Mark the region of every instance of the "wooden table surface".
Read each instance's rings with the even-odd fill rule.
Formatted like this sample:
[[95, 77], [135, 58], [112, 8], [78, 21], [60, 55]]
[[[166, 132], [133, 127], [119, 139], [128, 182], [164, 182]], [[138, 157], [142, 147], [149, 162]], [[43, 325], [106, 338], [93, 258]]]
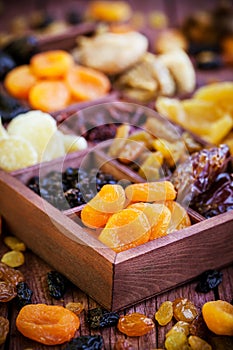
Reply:
[[[104, 341], [104, 350], [114, 350], [114, 345], [118, 339], [125, 339], [125, 336], [114, 327], [105, 329], [99, 332], [90, 330], [85, 321], [85, 315], [88, 310], [99, 305], [74, 285], [70, 285], [63, 299], [58, 301], [49, 296], [46, 281], [46, 274], [52, 269], [47, 264], [29, 250], [25, 251], [25, 263], [18, 269], [25, 275], [25, 280], [33, 292], [32, 303], [43, 303], [61, 305], [66, 305], [69, 301], [82, 302], [84, 306], [84, 311], [80, 314], [81, 325], [76, 335], [102, 334]], [[220, 299], [231, 302], [233, 298], [233, 253], [232, 255], [232, 265], [222, 268], [223, 280], [219, 287], [217, 293], [212, 291], [206, 294], [196, 293], [195, 288], [197, 281], [191, 281], [177, 288], [160, 295], [151, 298], [124, 310], [120, 311], [120, 314], [125, 314], [137, 311], [153, 318], [155, 312], [163, 301], [168, 300], [172, 301], [178, 297], [185, 297], [189, 299], [198, 307], [199, 311], [204, 303], [211, 300]], [[50, 349], [57, 350], [65, 348], [65, 344], [60, 346], [45, 346], [26, 338], [20, 334], [16, 328], [15, 322], [18, 312], [14, 300], [8, 303], [0, 303], [0, 315], [8, 318], [10, 322], [10, 332], [5, 343], [0, 348], [0, 350], [46, 350]], [[56, 6], [57, 2], [53, 0], [45, 1], [21, 1], [18, 9], [13, 1], [3, 2], [5, 11], [0, 14], [0, 29], [5, 28], [10, 18], [19, 13], [25, 14], [25, 10], [29, 11], [34, 9], [36, 4], [38, 8], [46, 8], [48, 11], [56, 9], [55, 15], [59, 16], [63, 13], [65, 5], [67, 10], [74, 5], [74, 1], [59, 2], [60, 7]], [[213, 4], [219, 2], [210, 0], [206, 1], [169, 1], [155, 0], [156, 5], [155, 8], [165, 10], [169, 17], [171, 25], [181, 23], [184, 15], [192, 13], [193, 9], [199, 8], [204, 9], [213, 8]], [[150, 350], [158, 348], [164, 348], [164, 344], [165, 334], [175, 322], [173, 319], [167, 326], [161, 327], [155, 322], [155, 329], [145, 336], [128, 338], [132, 345], [134, 350]], [[215, 74], [207, 72], [198, 72], [198, 80], [200, 85], [211, 80], [224, 80], [226, 79], [233, 80], [232, 68], [229, 68], [223, 71], [219, 71]], [[139, 7], [148, 12], [151, 7], [151, 0], [146, 0], [139, 2], [129, 1], [132, 5], [140, 3]], [[0, 240], [0, 257], [9, 249], [3, 244], [4, 231]], [[226, 350], [233, 350], [233, 338], [232, 342]], [[76, 1], [80, 6], [84, 6], [85, 1]]]

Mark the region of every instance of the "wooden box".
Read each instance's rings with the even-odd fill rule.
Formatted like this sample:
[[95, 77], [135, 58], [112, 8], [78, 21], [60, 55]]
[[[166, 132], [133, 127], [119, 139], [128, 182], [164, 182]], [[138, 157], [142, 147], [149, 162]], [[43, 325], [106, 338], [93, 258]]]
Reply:
[[68, 166], [79, 167], [84, 161], [87, 166], [100, 168], [104, 171], [112, 174], [119, 180], [125, 179], [134, 182], [140, 181], [140, 177], [135, 177], [135, 173], [122, 166], [116, 161], [110, 159], [101, 148], [93, 148], [85, 151], [70, 154], [66, 157], [11, 173], [0, 171], [0, 212], [9, 230], [24, 241], [26, 245], [54, 268], [66, 276], [72, 282], [106, 308], [110, 310], [118, 310], [159, 293], [166, 291], [195, 277], [207, 269], [219, 268], [233, 261], [232, 247], [233, 243], [233, 212], [229, 212], [210, 219], [205, 219], [190, 209], [189, 213], [192, 221], [192, 226], [124, 252], [116, 253], [98, 241], [96, 232], [81, 225], [79, 218], [81, 207], [60, 211], [51, 205], [28, 188], [26, 184], [33, 175], [43, 175], [52, 170], [64, 171]]

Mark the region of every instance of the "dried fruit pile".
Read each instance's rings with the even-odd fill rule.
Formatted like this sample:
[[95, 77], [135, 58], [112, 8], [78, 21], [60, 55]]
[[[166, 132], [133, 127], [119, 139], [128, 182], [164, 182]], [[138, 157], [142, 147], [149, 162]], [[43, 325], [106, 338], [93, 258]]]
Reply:
[[118, 127], [114, 139], [109, 148], [108, 153], [111, 157], [126, 165], [130, 166], [133, 170], [137, 171], [139, 175], [148, 181], [154, 181], [169, 176], [176, 166], [187, 158], [189, 154], [201, 149], [201, 144], [195, 140], [188, 132], [183, 132], [178, 128], [175, 127], [166, 120], [150, 117], [148, 117], [145, 123], [139, 127], [136, 125], [123, 124]]
[[41, 110], [45, 112], [51, 112], [60, 110], [77, 101], [89, 101], [106, 95], [110, 89], [110, 82], [106, 75], [96, 70], [78, 65], [75, 65], [72, 55], [64, 50], [51, 50], [33, 55], [30, 60], [29, 64], [22, 65], [12, 69], [6, 76], [4, 80], [5, 89], [15, 98], [27, 100], [32, 108]]
[[191, 225], [190, 219], [185, 209], [174, 201], [176, 197], [176, 192], [171, 182], [167, 181], [161, 182], [153, 182], [129, 185], [124, 190], [122, 186], [118, 185], [105, 185], [97, 194], [81, 211], [81, 220], [87, 227], [94, 228], [103, 228], [98, 238], [103, 243], [117, 252], [120, 252], [147, 242], [156, 238], [164, 236], [168, 233], [187, 227]]
[[233, 82], [226, 82], [214, 83], [200, 88], [195, 92], [192, 98], [183, 100], [160, 97], [157, 100], [155, 105], [158, 112], [172, 121], [180, 125], [198, 135], [208, 142], [213, 144], [226, 143], [232, 148], [232, 137], [231, 132], [233, 125], [233, 105], [232, 101], [233, 89]]
[[116, 184], [117, 181], [111, 174], [105, 173], [95, 167], [90, 170], [86, 169], [69, 167], [62, 173], [58, 171], [53, 171], [42, 177], [35, 176], [28, 181], [27, 186], [36, 193], [60, 210], [64, 210], [82, 205], [91, 200], [102, 187], [107, 184]]

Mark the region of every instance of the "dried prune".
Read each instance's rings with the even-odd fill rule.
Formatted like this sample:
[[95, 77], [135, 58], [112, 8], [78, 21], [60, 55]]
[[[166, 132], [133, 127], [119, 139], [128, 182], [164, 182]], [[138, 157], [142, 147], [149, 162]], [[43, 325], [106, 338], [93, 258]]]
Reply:
[[20, 309], [24, 306], [28, 304], [31, 304], [32, 302], [31, 298], [33, 293], [26, 282], [19, 282], [16, 287], [17, 293], [17, 295], [16, 300], [18, 309]]
[[110, 327], [117, 325], [119, 318], [119, 317], [118, 313], [114, 312], [110, 312], [105, 309], [101, 308], [96, 308], [88, 310], [87, 315], [87, 323], [89, 324], [90, 328], [95, 329], [101, 328]]
[[95, 335], [91, 336], [81, 336], [77, 338], [72, 339], [66, 346], [64, 350], [101, 350], [103, 346], [103, 339], [101, 335]]
[[9, 320], [4, 317], [0, 316], [0, 345], [2, 345], [4, 343], [9, 332]]
[[174, 172], [171, 179], [178, 193], [178, 198], [182, 200], [182, 203], [193, 204], [197, 196], [209, 190], [213, 184], [219, 174], [224, 172], [227, 166], [230, 155], [229, 149], [227, 145], [221, 145], [218, 147], [213, 147], [209, 149], [204, 149], [191, 155], [187, 160], [179, 165]]
[[25, 37], [21, 37], [14, 39], [8, 43], [4, 46], [3, 50], [8, 54], [15, 60], [18, 65], [28, 64], [31, 58], [34, 54], [38, 52], [38, 41], [36, 37], [32, 36], [23, 36]]
[[222, 281], [222, 276], [223, 276], [222, 272], [220, 272], [216, 270], [208, 270], [204, 272], [199, 276], [199, 281], [195, 289], [198, 292], [203, 293], [207, 293], [211, 290], [217, 287]]
[[61, 299], [64, 295], [65, 294], [68, 282], [68, 280], [62, 275], [59, 272], [55, 271], [49, 271], [47, 275], [47, 281], [48, 285], [49, 295], [55, 299]]
[[29, 110], [29, 108], [22, 105], [21, 104], [18, 100], [5, 94], [1, 93], [0, 94], [0, 113], [2, 118], [2, 122], [5, 123], [10, 122], [10, 120], [11, 120], [19, 114], [28, 112]]
[[0, 51], [0, 80], [4, 79], [5, 75], [12, 69], [16, 66], [16, 64], [12, 57], [6, 53], [2, 51]]

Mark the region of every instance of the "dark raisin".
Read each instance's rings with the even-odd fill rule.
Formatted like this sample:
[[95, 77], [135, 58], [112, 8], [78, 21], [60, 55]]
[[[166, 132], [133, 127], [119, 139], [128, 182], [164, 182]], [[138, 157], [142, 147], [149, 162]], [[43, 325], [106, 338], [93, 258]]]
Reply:
[[6, 94], [0, 93], [0, 114], [2, 118], [2, 122], [4, 123], [8, 123], [9, 122], [19, 114], [28, 112], [29, 110], [29, 108], [22, 105], [21, 104], [18, 100]]
[[95, 335], [91, 336], [81, 336], [77, 338], [72, 339], [66, 346], [64, 350], [101, 350], [103, 346], [103, 339], [101, 335]]
[[33, 294], [33, 291], [31, 290], [26, 282], [19, 282], [16, 287], [17, 291], [16, 301], [18, 309], [20, 309], [24, 306], [32, 303], [31, 299]]
[[220, 272], [216, 270], [207, 270], [199, 276], [199, 281], [197, 285], [195, 290], [198, 292], [203, 293], [207, 293], [217, 287], [222, 281], [222, 276], [223, 276], [222, 272]]
[[6, 53], [10, 55], [16, 62], [18, 65], [29, 64], [29, 62], [31, 58], [34, 54], [38, 52], [38, 40], [33, 36], [25, 36], [18, 38], [14, 39], [7, 44], [3, 49]]
[[16, 64], [12, 57], [6, 53], [5, 53], [2, 51], [0, 51], [0, 80], [3, 80], [6, 74], [16, 66]]
[[83, 17], [81, 13], [74, 10], [72, 10], [68, 12], [66, 16], [66, 19], [69, 24], [74, 25], [81, 24], [79, 23], [83, 22]]
[[49, 294], [52, 298], [57, 299], [57, 300], [62, 298], [64, 295], [66, 291], [67, 285], [68, 282], [66, 278], [58, 272], [56, 271], [49, 271], [47, 275], [47, 279]]
[[119, 315], [115, 312], [110, 312], [105, 309], [101, 308], [96, 308], [88, 310], [87, 315], [87, 323], [89, 324], [90, 328], [94, 329], [110, 327], [117, 325], [119, 319]]

